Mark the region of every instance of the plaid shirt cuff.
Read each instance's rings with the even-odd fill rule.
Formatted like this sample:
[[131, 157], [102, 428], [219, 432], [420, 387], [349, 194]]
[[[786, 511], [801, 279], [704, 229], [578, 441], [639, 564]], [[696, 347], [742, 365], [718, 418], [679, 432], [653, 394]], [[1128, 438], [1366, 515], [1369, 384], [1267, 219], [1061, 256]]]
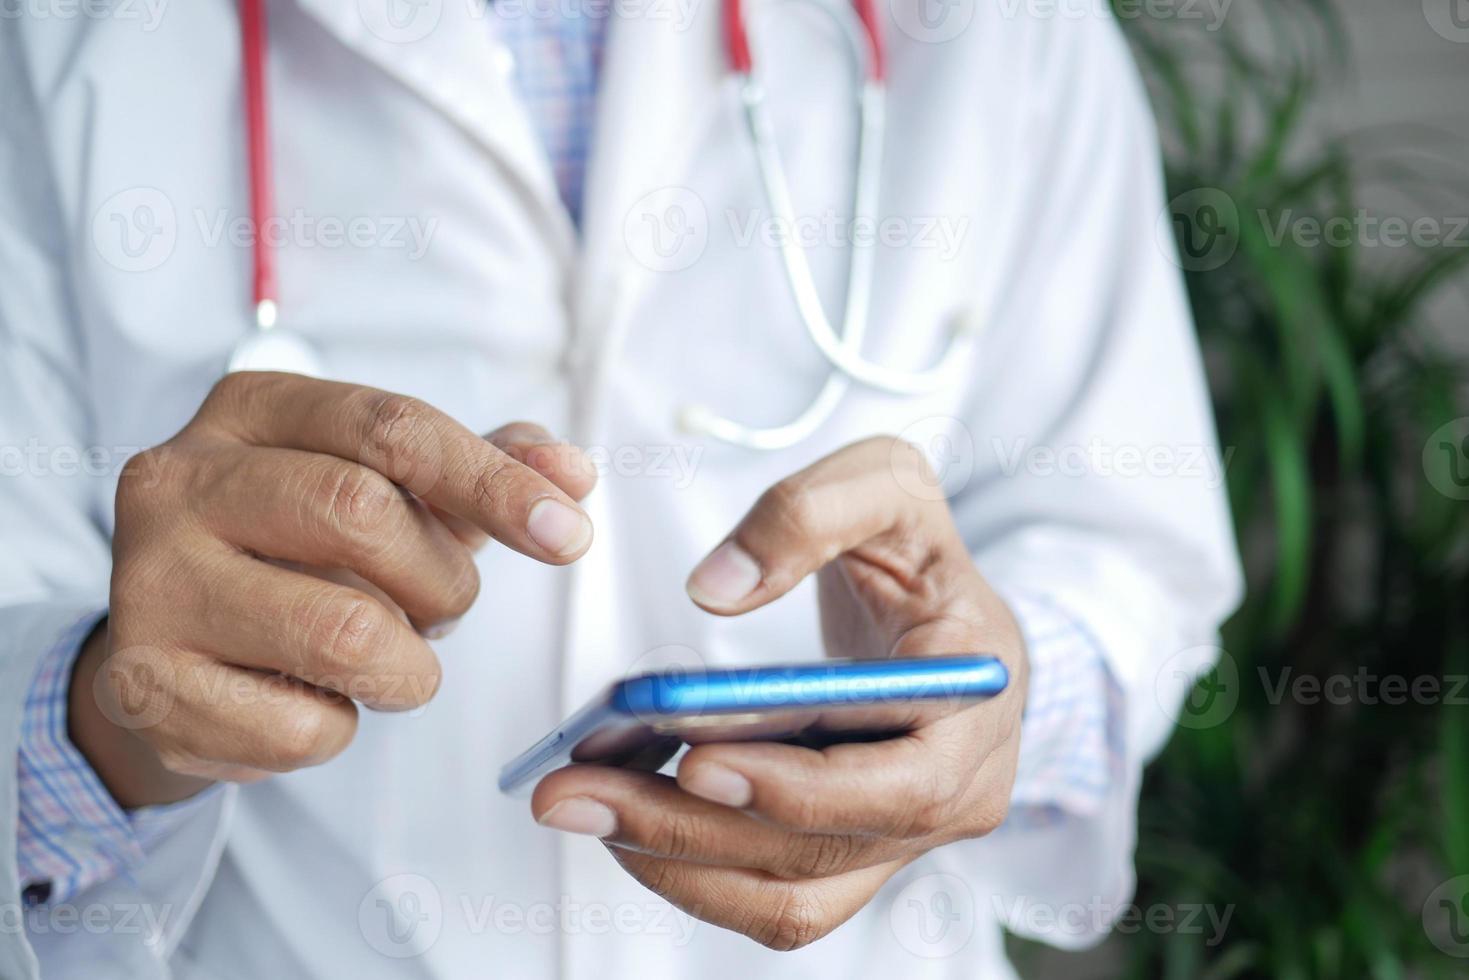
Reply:
[[1107, 666], [1102, 650], [1087, 627], [1045, 596], [1009, 594], [1005, 597], [1018, 621], [1029, 651], [1030, 677], [1027, 705], [1022, 723], [1020, 756], [1012, 799], [1012, 818], [1029, 823], [1051, 823], [1070, 815], [1085, 817], [1099, 812], [1112, 785], [1123, 777], [1122, 692]]
[[34, 676], [24, 706], [18, 756], [18, 865], [21, 882], [29, 901], [59, 903], [97, 883], [125, 874], [142, 862], [150, 848], [165, 837], [209, 796], [210, 790], [182, 803], [123, 812], [69, 738], [67, 723], [68, 690], [73, 666], [84, 642], [103, 615], [99, 613], [77, 621], [43, 657]]

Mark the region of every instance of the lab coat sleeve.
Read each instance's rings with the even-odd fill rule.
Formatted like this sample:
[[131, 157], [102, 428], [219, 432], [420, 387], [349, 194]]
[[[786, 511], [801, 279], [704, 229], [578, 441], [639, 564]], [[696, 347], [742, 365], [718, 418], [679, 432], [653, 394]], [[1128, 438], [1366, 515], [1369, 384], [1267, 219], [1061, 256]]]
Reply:
[[[19, 746], [25, 702], [42, 661], [85, 621], [95, 621], [106, 608], [111, 551], [102, 519], [126, 450], [92, 446], [86, 351], [69, 285], [63, 228], [48, 164], [46, 135], [30, 81], [20, 30], [0, 31], [0, 265], [6, 280], [0, 291], [0, 557], [0, 760], [0, 823], [0, 977], [32, 977], [50, 948], [129, 944], [142, 950], [134, 935], [118, 929], [69, 935], [31, 928], [46, 919], [21, 903], [17, 848]], [[172, 904], [176, 913], [168, 925], [180, 927], [209, 873], [212, 849], [228, 807], [220, 800], [198, 810], [203, 825], [182, 838], [196, 841], [191, 855], [160, 842], [170, 861], [140, 868], [129, 887], [148, 900]], [[71, 898], [71, 905], [84, 910], [98, 890], [90, 888]], [[150, 958], [177, 938], [172, 932], [152, 944]]]
[[941, 856], [1014, 931], [1066, 948], [1098, 942], [1132, 897], [1137, 800], [1143, 766], [1169, 738], [1192, 674], [1210, 663], [1220, 625], [1241, 599], [1241, 576], [1223, 484], [1223, 469], [1197, 342], [1167, 223], [1157, 137], [1141, 79], [1115, 23], [1100, 16], [1037, 22], [1024, 81], [1015, 88], [1034, 99], [1013, 230], [995, 240], [1023, 243], [1013, 254], [988, 258], [1006, 263], [1007, 289], [985, 318], [987, 333], [977, 353], [967, 408], [955, 425], [962, 445], [972, 448], [973, 474], [951, 498], [957, 520], [986, 576], [1002, 594], [1042, 602], [1093, 644], [1105, 664], [1111, 693], [1093, 694], [1116, 752], [1096, 806], [1070, 806], [1058, 796], [1051, 820], [1024, 819], [1046, 801], [1032, 798], [990, 837], [944, 849]]

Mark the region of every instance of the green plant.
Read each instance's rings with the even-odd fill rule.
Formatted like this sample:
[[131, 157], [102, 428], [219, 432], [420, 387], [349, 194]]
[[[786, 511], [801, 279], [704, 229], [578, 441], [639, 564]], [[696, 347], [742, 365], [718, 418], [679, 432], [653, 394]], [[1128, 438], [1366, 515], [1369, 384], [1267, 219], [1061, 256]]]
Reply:
[[1361, 240], [1310, 247], [1270, 235], [1281, 219], [1356, 217], [1363, 180], [1385, 176], [1410, 186], [1419, 176], [1396, 154], [1381, 162], [1370, 136], [1313, 138], [1311, 106], [1351, 63], [1332, 7], [1323, 0], [1262, 4], [1270, 43], [1247, 45], [1231, 24], [1216, 34], [1157, 20], [1124, 21], [1152, 88], [1165, 142], [1171, 194], [1213, 187], [1238, 211], [1238, 248], [1223, 266], [1188, 273], [1188, 286], [1210, 373], [1222, 441], [1231, 451], [1228, 484], [1250, 585], [1247, 603], [1225, 628], [1223, 645], [1238, 671], [1238, 706], [1223, 724], [1180, 729], [1147, 779], [1141, 810], [1138, 904], [1203, 902], [1235, 907], [1223, 942], [1210, 948], [1199, 935], [1142, 932], [1119, 942], [1130, 976], [1176, 979], [1465, 976], [1469, 961], [1451, 958], [1430, 943], [1419, 913], [1434, 884], [1469, 871], [1469, 708], [1439, 703], [1372, 704], [1358, 692], [1337, 703], [1279, 695], [1282, 679], [1347, 676], [1357, 692], [1363, 675], [1443, 678], [1469, 673], [1469, 504], [1438, 493], [1424, 477], [1422, 453], [1432, 431], [1463, 414], [1464, 367], [1423, 337], [1424, 306], [1469, 264], [1469, 247], [1379, 249]]

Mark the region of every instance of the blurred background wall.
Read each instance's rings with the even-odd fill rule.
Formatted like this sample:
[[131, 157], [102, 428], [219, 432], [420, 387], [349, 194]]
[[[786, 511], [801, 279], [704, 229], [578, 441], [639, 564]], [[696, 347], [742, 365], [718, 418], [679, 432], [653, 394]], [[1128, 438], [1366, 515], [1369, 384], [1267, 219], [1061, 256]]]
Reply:
[[[1428, 197], [1416, 197], [1390, 180], [1365, 181], [1362, 191], [1364, 203], [1377, 212], [1417, 216], [1436, 206], [1463, 214], [1469, 201], [1469, 5], [1451, 0], [1342, 0], [1338, 4], [1354, 61], [1343, 74], [1340, 86], [1322, 101], [1323, 128], [1339, 132], [1379, 132], [1387, 145], [1405, 141], [1433, 187], [1419, 189]], [[1462, 280], [1432, 299], [1432, 318], [1440, 340], [1469, 355], [1469, 284]], [[1258, 0], [1240, 0], [1239, 14], [1261, 24]], [[1452, 42], [1434, 29], [1453, 24]]]

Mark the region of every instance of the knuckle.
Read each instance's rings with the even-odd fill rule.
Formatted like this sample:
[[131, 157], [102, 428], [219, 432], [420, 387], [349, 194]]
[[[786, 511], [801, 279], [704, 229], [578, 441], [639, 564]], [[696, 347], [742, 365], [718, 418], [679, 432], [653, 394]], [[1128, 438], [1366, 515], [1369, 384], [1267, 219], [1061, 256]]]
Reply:
[[675, 899], [680, 888], [682, 872], [678, 864], [670, 861], [654, 859], [645, 862], [639, 861], [634, 873], [640, 883], [655, 895], [670, 901]]
[[856, 849], [854, 839], [846, 835], [819, 834], [809, 836], [788, 851], [781, 873], [783, 877], [800, 878], [815, 878], [828, 877], [846, 869]]
[[226, 374], [216, 382], [204, 400], [199, 413], [203, 417], [231, 414], [258, 384], [260, 379], [251, 372], [231, 372]]
[[490, 462], [477, 470], [473, 479], [471, 490], [474, 503], [483, 513], [500, 513], [508, 509], [514, 499], [522, 493], [522, 486], [512, 459], [507, 455], [499, 454]]
[[954, 795], [949, 787], [956, 781], [944, 771], [938, 771], [930, 777], [928, 787], [914, 791], [910, 797], [915, 801], [909, 809], [907, 819], [899, 836], [910, 838], [926, 837], [943, 831], [952, 821], [952, 811], [951, 802]]
[[946, 810], [936, 802], [928, 801], [920, 804], [912, 808], [899, 836], [909, 839], [927, 837], [941, 830], [946, 825]]
[[892, 831], [893, 836], [903, 839], [919, 839], [946, 832], [954, 822], [956, 800], [963, 790], [963, 779], [955, 769], [940, 763], [923, 773], [916, 773], [903, 796], [910, 802]]
[[794, 951], [810, 944], [828, 931], [823, 910], [808, 890], [800, 885], [787, 886], [768, 914], [759, 923], [752, 938], [771, 949], [779, 951]]
[[421, 447], [428, 424], [430, 410], [426, 404], [413, 397], [393, 393], [377, 392], [369, 410], [365, 449], [374, 459], [397, 460]]
[[795, 477], [781, 480], [769, 488], [762, 496], [759, 509], [767, 514], [780, 525], [803, 534], [813, 526], [818, 516], [815, 490], [808, 481]]
[[120, 494], [131, 485], [135, 484], [158, 464], [158, 455], [154, 449], [148, 448], [133, 454], [123, 463], [119, 485]]
[[359, 467], [345, 467], [328, 478], [321, 489], [322, 510], [331, 526], [353, 536], [363, 536], [378, 531], [396, 503], [397, 493], [391, 484], [372, 471]]
[[146, 504], [152, 490], [156, 489], [163, 481], [168, 453], [162, 447], [153, 447], [133, 454], [125, 461], [119, 473], [115, 502], [119, 522], [125, 520]]
[[699, 827], [694, 819], [685, 814], [664, 811], [653, 831], [649, 845], [660, 854], [673, 859], [683, 859], [697, 853], [697, 845], [700, 838]]
[[153, 574], [150, 562], [135, 553], [130, 553], [126, 556], [119, 556], [119, 560], [114, 564], [111, 580], [111, 591], [112, 621], [116, 622], [120, 608], [126, 609], [134, 598], [142, 598], [154, 594]]
[[783, 795], [772, 805], [777, 820], [789, 826], [800, 829], [811, 830], [824, 825], [826, 814], [826, 807], [817, 798], [817, 794], [809, 792], [798, 792]]
[[316, 624], [316, 639], [313, 645], [317, 660], [316, 666], [325, 673], [349, 675], [359, 672], [375, 651], [387, 627], [384, 609], [371, 599], [360, 597], [334, 603], [318, 616]]

